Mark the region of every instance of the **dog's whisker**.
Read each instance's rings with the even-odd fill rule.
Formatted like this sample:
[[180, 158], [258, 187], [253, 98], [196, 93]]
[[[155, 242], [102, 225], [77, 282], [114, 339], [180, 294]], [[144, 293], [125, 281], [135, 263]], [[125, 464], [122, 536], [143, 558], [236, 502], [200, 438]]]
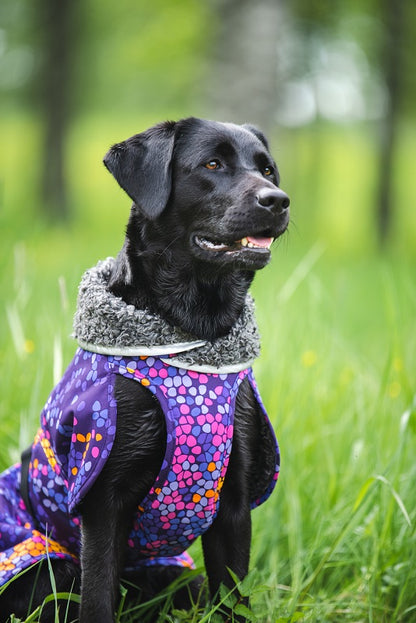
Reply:
[[181, 236], [179, 235], [174, 238], [160, 251], [158, 253], [159, 256], [163, 256], [173, 245], [181, 239]]

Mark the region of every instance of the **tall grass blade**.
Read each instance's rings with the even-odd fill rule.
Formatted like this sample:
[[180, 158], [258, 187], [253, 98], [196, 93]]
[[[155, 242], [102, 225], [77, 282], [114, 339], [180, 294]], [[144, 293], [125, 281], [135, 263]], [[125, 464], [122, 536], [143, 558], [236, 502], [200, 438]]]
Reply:
[[63, 358], [62, 341], [59, 335], [55, 335], [54, 339], [53, 356], [53, 383], [54, 385], [58, 384], [62, 376], [63, 370]]
[[68, 295], [67, 291], [66, 280], [64, 276], [60, 276], [58, 279], [58, 283], [60, 295], [61, 305], [63, 311], [66, 312], [68, 311], [69, 307]]
[[324, 246], [320, 243], [316, 243], [307, 253], [301, 261], [296, 267], [290, 276], [280, 290], [278, 297], [281, 302], [287, 302], [292, 296], [304, 279], [305, 279], [324, 252]]
[[22, 325], [19, 313], [16, 306], [14, 304], [6, 305], [6, 313], [14, 347], [17, 355], [19, 359], [23, 359], [25, 355], [25, 339]]
[[412, 528], [412, 523], [403, 501], [388, 479], [381, 475], [376, 475], [375, 480], [379, 481], [384, 484], [389, 488], [405, 519], [409, 527]]
[[361, 488], [353, 506], [353, 513], [355, 513], [358, 509], [362, 503], [365, 498], [370, 487], [375, 481], [375, 477], [369, 477], [365, 482]]

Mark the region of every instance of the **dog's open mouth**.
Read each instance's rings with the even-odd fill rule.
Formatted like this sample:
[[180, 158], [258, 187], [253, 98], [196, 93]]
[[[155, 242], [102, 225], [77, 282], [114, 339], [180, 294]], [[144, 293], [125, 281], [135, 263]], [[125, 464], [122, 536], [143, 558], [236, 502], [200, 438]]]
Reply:
[[201, 236], [194, 236], [195, 243], [202, 249], [209, 252], [222, 252], [231, 253], [247, 249], [248, 250], [265, 251], [269, 251], [274, 239], [273, 237], [253, 236], [246, 236], [239, 240], [232, 243], [212, 240]]

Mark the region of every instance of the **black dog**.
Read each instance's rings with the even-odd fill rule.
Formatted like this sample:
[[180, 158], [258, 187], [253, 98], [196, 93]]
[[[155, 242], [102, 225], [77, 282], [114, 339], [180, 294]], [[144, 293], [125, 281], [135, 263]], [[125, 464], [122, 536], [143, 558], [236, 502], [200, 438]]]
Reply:
[[[279, 175], [264, 135], [252, 126], [240, 126], [191, 118], [176, 122], [163, 123], [112, 147], [103, 162], [133, 201], [124, 247], [112, 265], [107, 290], [128, 305], [158, 316], [169, 326], [201, 344], [213, 345], [232, 334], [245, 309], [247, 292], [255, 273], [269, 262], [271, 242], [286, 231], [289, 220], [289, 198], [279, 187]], [[117, 428], [113, 445], [104, 466], [76, 509], [81, 522], [82, 542], [79, 565], [69, 560], [51, 559], [58, 591], [81, 590], [80, 623], [112, 623], [117, 602], [120, 578], [127, 577], [143, 589], [145, 596], [165, 586], [181, 571], [178, 567], [152, 566], [126, 574], [127, 543], [138, 505], [145, 499], [161, 470], [167, 446], [167, 422], [156, 396], [143, 384], [119, 374], [115, 377], [114, 396], [117, 406]], [[277, 452], [268, 432], [262, 409], [249, 378], [242, 373], [235, 404], [232, 449], [213, 524], [201, 531], [204, 557], [210, 593], [214, 598], [222, 582], [233, 587], [228, 567], [241, 579], [248, 573], [251, 532], [250, 507], [254, 499], [264, 494], [273, 476]], [[0, 597], [0, 614], [4, 617], [14, 612], [24, 617], [30, 604], [37, 605], [51, 592], [48, 567], [44, 564], [40, 571], [36, 566], [16, 579]], [[41, 517], [31, 503], [31, 480], [27, 491], [27, 474], [22, 469], [22, 495], [35, 516], [34, 525], [45, 531]], [[196, 579], [190, 589], [196, 596], [201, 584]], [[42, 621], [55, 620], [45, 608]], [[262, 453], [269, 454], [265, 466], [261, 462]], [[33, 467], [34, 454], [28, 453]]]

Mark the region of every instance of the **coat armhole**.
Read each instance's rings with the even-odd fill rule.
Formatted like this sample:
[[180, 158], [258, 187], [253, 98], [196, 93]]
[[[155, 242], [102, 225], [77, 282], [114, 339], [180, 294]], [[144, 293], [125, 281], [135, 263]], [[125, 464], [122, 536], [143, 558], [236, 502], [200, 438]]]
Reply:
[[261, 446], [255, 467], [255, 476], [252, 480], [253, 484], [253, 489], [251, 492], [251, 509], [255, 508], [264, 502], [271, 494], [276, 484], [279, 475], [280, 463], [280, 454], [278, 444], [273, 427], [271, 423], [260, 395], [252, 369], [248, 371], [248, 379], [259, 407], [257, 419], [258, 432]]

